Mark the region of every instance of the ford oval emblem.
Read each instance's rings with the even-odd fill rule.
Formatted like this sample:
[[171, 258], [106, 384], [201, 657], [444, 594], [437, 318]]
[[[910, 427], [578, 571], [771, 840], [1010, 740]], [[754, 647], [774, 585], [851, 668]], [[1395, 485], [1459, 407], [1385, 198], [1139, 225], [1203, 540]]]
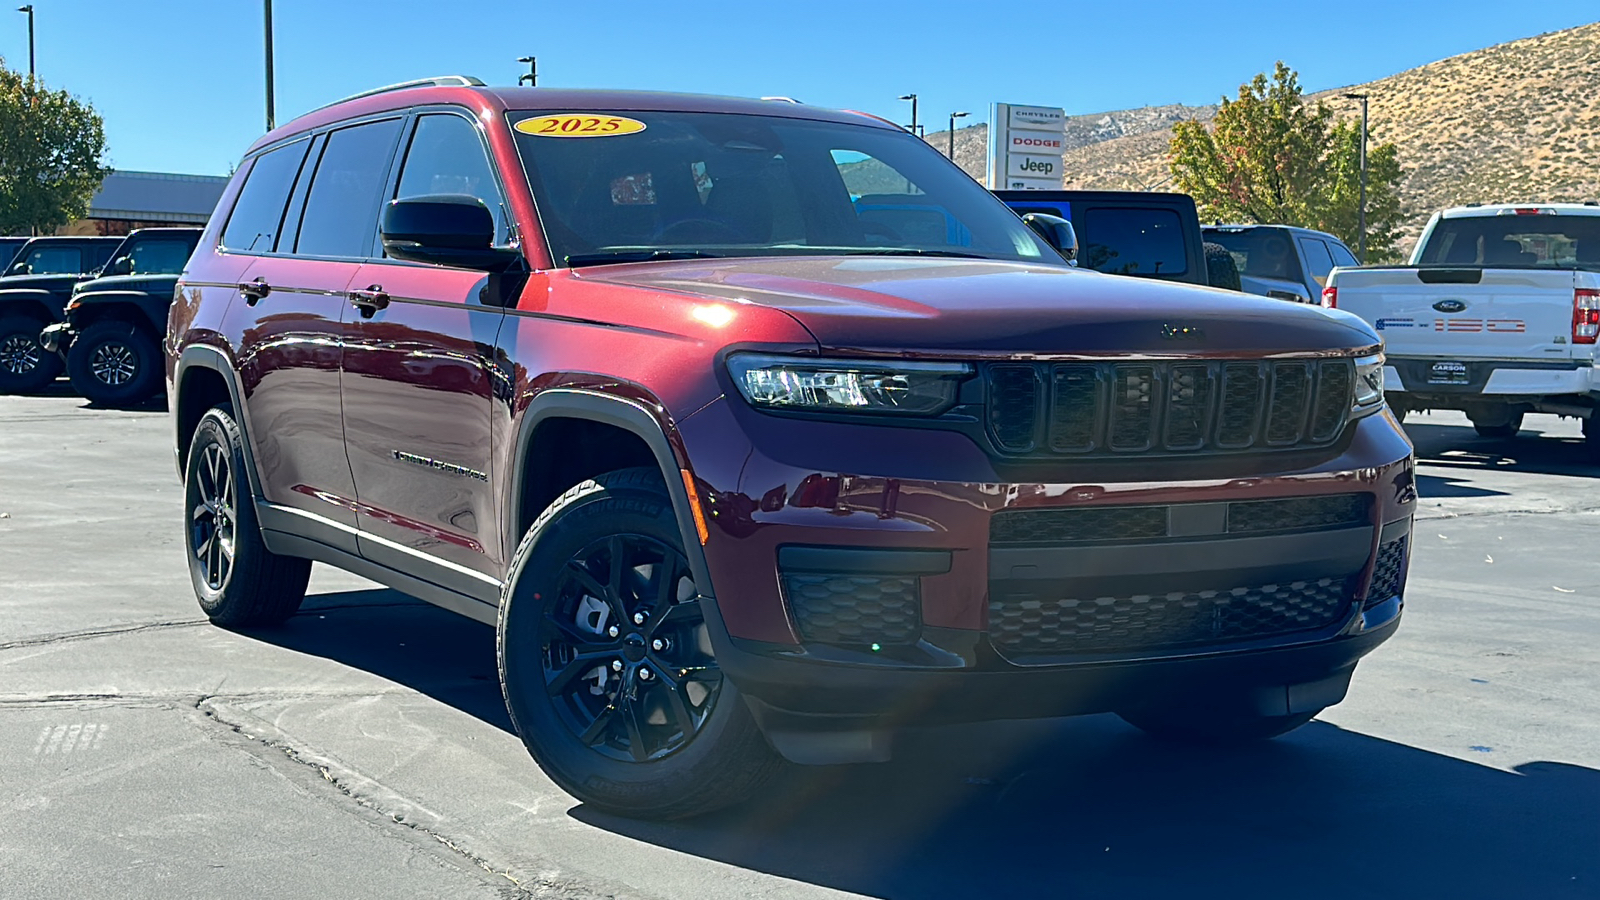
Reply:
[[1456, 313], [1464, 311], [1468, 305], [1464, 301], [1454, 298], [1441, 300], [1433, 304], [1433, 309], [1442, 313]]

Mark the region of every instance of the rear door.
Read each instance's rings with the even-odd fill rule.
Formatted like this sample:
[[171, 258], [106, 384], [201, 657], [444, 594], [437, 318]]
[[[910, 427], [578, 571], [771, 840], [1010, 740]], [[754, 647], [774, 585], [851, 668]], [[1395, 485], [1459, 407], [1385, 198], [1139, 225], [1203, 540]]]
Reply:
[[[507, 551], [501, 544], [492, 466], [491, 403], [508, 395], [494, 360], [496, 339], [505, 312], [498, 292], [515, 279], [488, 277], [484, 272], [379, 259], [363, 264], [350, 287], [365, 304], [347, 311], [344, 329], [343, 403], [345, 436], [359, 503], [360, 550], [365, 557], [392, 568], [415, 572], [421, 559], [431, 581], [465, 594], [495, 601]], [[466, 115], [442, 110], [418, 115], [408, 130], [399, 171], [384, 199], [440, 194], [466, 194], [481, 200], [496, 218], [496, 244], [508, 243], [508, 218], [499, 179], [476, 122]]]

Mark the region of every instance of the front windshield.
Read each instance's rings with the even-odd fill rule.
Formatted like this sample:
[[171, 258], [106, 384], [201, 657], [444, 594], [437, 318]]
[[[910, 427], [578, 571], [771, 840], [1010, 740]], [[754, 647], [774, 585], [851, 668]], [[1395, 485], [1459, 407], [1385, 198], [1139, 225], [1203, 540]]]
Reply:
[[[908, 134], [879, 127], [749, 115], [673, 112], [584, 113], [517, 112], [509, 115], [555, 263], [577, 265], [651, 258], [847, 254], [956, 256], [1064, 264], [1016, 215], [925, 143]], [[589, 136], [562, 135], [562, 127], [581, 134], [587, 125], [597, 125]]]
[[136, 275], [180, 274], [192, 252], [187, 242], [180, 240], [144, 240], [134, 244], [131, 250], [125, 251], [129, 261], [128, 273]]

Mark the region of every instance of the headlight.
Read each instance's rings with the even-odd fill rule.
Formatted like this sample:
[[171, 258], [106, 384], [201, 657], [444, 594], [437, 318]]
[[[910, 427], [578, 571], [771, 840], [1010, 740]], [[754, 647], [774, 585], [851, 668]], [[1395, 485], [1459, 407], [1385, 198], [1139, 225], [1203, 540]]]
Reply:
[[749, 403], [759, 408], [807, 411], [932, 416], [944, 412], [955, 403], [959, 383], [972, 374], [973, 368], [967, 363], [812, 359], [801, 357], [757, 354], [736, 354], [729, 357], [728, 366], [739, 391]]
[[1355, 388], [1352, 415], [1356, 416], [1369, 414], [1381, 408], [1384, 400], [1384, 376], [1385, 358], [1383, 352], [1355, 359]]

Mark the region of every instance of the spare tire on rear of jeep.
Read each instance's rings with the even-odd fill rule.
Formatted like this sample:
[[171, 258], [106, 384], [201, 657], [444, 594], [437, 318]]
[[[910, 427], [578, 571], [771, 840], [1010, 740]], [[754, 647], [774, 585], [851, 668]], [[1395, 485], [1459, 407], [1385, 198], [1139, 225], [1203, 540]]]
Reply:
[[1203, 245], [1207, 269], [1207, 282], [1210, 286], [1242, 292], [1242, 284], [1235, 260], [1230, 252], [1222, 244], [1206, 241]]

